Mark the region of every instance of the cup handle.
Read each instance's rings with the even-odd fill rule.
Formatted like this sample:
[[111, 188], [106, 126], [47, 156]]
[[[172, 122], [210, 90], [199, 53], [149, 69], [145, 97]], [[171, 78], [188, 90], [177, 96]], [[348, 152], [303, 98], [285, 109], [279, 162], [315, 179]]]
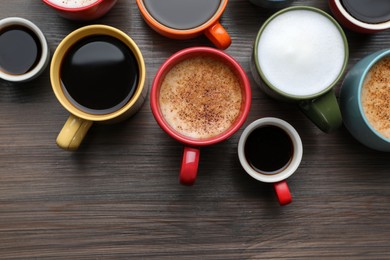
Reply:
[[62, 129], [57, 138], [56, 142], [59, 147], [65, 150], [77, 150], [89, 129], [92, 125], [93, 122], [79, 118], [71, 114], [65, 123]]
[[315, 99], [311, 100], [306, 100], [299, 103], [300, 108], [313, 123], [317, 125], [320, 129], [326, 133], [332, 132], [334, 130], [340, 127], [342, 123], [342, 118], [340, 110], [335, 94], [333, 90], [332, 90]]
[[184, 147], [183, 157], [182, 162], [179, 178], [179, 180], [182, 185], [186, 185], [189, 186], [193, 185], [196, 179], [197, 175], [200, 154], [200, 150], [196, 148], [186, 147]]
[[292, 202], [292, 197], [288, 186], [286, 181], [285, 180], [283, 181], [277, 182], [272, 185], [274, 185], [274, 189], [280, 205], [282, 205], [280, 206], [286, 205]]
[[205, 30], [205, 34], [208, 39], [218, 48], [221, 49], [225, 49], [229, 47], [231, 43], [231, 39], [230, 36], [223, 26], [217, 21], [217, 22]]

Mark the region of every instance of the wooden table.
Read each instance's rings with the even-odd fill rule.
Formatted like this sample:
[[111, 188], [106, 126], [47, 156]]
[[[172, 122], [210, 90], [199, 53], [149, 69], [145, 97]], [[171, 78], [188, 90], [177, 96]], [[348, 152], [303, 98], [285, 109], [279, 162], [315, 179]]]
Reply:
[[[198, 179], [193, 187], [178, 185], [178, 175], [183, 146], [172, 139], [159, 128], [152, 115], [148, 99], [138, 114], [121, 124], [93, 126], [78, 152], [66, 152], [56, 147], [55, 140], [68, 114], [55, 97], [51, 88], [48, 69], [36, 80], [20, 85], [14, 85], [1, 81], [0, 92], [0, 258], [75, 259], [113, 258], [118, 259], [250, 259], [254, 258], [303, 259], [390, 259], [390, 155], [365, 148], [352, 137], [344, 127], [332, 134], [325, 134], [318, 129], [292, 104], [280, 103], [264, 95], [255, 84], [249, 70], [249, 59], [254, 39], [259, 27], [273, 12], [258, 8], [243, 0], [230, 0], [221, 22], [231, 34], [234, 43], [225, 51], [239, 61], [250, 77], [253, 93], [253, 104], [246, 125], [259, 118], [270, 116], [282, 118], [292, 124], [302, 136], [304, 154], [301, 166], [288, 181], [293, 195], [293, 203], [282, 208], [278, 205], [271, 186], [257, 182], [244, 172], [239, 163], [237, 155], [237, 143], [243, 128], [227, 141], [202, 149]], [[149, 86], [159, 66], [173, 53], [187, 47], [202, 45], [212, 46], [205, 37], [182, 41], [167, 39], [152, 31], [143, 21], [134, 0], [119, 0], [109, 14], [94, 22], [114, 26], [129, 34], [139, 46], [145, 58]], [[2, 0], [0, 4], [0, 17], [17, 16], [29, 19], [38, 25], [46, 35], [52, 54], [61, 40], [70, 32], [86, 24], [69, 21], [59, 16], [40, 1]], [[350, 49], [348, 69], [359, 60], [370, 53], [390, 46], [390, 31], [368, 36], [346, 31]], [[326, 0], [300, 1], [296, 0], [293, 5], [315, 6], [330, 13]]]

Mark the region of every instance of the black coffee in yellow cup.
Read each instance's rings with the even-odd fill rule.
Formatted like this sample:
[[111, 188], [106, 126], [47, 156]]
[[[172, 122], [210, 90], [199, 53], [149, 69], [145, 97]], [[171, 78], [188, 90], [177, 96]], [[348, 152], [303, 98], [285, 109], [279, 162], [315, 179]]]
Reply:
[[91, 25], [80, 28], [68, 35], [60, 44], [54, 54], [51, 66], [51, 81], [54, 92], [59, 101], [71, 114], [57, 138], [57, 144], [62, 148], [68, 150], [74, 150], [78, 148], [88, 130], [93, 122], [114, 122], [126, 119], [138, 111], [145, 99], [148, 89], [144, 87], [145, 77], [145, 66], [141, 52], [133, 40], [123, 32], [113, 27], [102, 25]]

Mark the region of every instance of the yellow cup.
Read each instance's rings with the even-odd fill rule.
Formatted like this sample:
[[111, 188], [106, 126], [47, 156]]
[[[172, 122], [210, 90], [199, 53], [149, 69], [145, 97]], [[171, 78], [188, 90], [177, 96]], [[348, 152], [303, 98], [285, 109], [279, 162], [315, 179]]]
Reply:
[[[69, 117], [58, 136], [56, 141], [58, 146], [66, 150], [77, 150], [89, 129], [94, 122], [113, 123], [124, 120], [135, 114], [141, 107], [145, 100], [148, 90], [145, 86], [145, 77], [146, 71], [143, 57], [141, 52], [135, 42], [125, 33], [115, 28], [104, 25], [91, 25], [80, 28], [74, 31], [64, 38], [57, 48], [52, 59], [50, 71], [51, 84], [56, 97], [59, 101], [70, 113]], [[60, 78], [61, 72], [61, 66], [63, 61], [66, 56], [69, 49], [82, 39], [96, 35], [111, 36], [126, 44], [136, 58], [138, 65], [138, 83], [133, 95], [125, 105], [112, 112], [105, 114], [91, 114], [77, 108], [73, 102], [65, 95]]]

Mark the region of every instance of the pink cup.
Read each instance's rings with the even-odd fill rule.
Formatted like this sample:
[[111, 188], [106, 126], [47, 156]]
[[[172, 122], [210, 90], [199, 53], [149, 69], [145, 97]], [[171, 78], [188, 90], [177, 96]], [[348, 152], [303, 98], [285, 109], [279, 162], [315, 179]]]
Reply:
[[[185, 145], [179, 179], [180, 183], [186, 185], [193, 185], [196, 179], [200, 154], [200, 147], [216, 144], [228, 138], [236, 132], [242, 125], [245, 121], [249, 112], [251, 103], [251, 90], [249, 81], [245, 72], [241, 66], [233, 58], [222, 51], [213, 48], [205, 47], [193, 47], [179, 51], [166, 60], [159, 69], [154, 79], [151, 90], [150, 96], [150, 100], [152, 112], [157, 122], [164, 131], [173, 138]], [[197, 139], [185, 136], [172, 128], [167, 122], [163, 116], [160, 107], [159, 101], [160, 87], [167, 73], [177, 64], [187, 59], [202, 55], [221, 61], [231, 69], [239, 79], [242, 93], [242, 99], [240, 111], [236, 119], [230, 127], [225, 131], [216, 136], [205, 139]]]
[[43, 0], [43, 2], [58, 12], [63, 17], [71, 20], [84, 21], [93, 20], [101, 17], [107, 13], [114, 5], [118, 0], [99, 0], [89, 5], [83, 7], [77, 8], [73, 8], [63, 7], [55, 4], [49, 0]]

